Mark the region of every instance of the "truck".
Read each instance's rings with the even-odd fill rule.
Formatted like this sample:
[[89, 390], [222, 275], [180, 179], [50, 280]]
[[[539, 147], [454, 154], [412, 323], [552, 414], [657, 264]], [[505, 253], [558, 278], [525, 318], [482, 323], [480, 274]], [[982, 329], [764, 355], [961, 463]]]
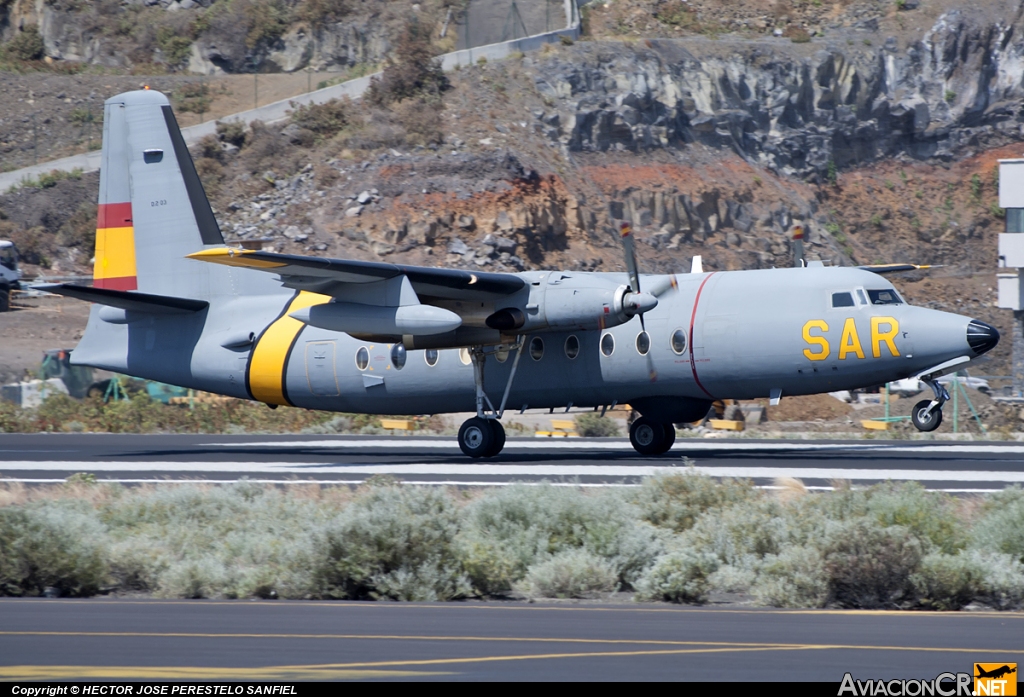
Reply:
[[7, 312], [10, 308], [10, 291], [21, 289], [21, 272], [18, 265], [18, 257], [17, 250], [13, 242], [6, 240], [0, 240], [0, 312]]

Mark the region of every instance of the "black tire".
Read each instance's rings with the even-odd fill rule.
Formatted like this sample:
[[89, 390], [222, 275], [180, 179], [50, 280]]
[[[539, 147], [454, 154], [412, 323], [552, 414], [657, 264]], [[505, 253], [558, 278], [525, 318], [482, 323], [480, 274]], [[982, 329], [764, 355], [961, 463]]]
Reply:
[[489, 419], [488, 423], [492, 431], [493, 442], [485, 457], [496, 457], [502, 450], [506, 441], [506, 434], [502, 424], [497, 419]]
[[926, 432], [934, 431], [941, 425], [942, 419], [942, 410], [938, 407], [934, 409], [925, 418], [924, 414], [932, 400], [921, 400], [913, 407], [912, 414], [912, 421], [914, 425], [919, 431]]
[[631, 423], [629, 435], [631, 443], [635, 450], [642, 455], [656, 455], [665, 452], [663, 445], [667, 439], [664, 424], [642, 417]]
[[662, 454], [669, 451], [673, 445], [676, 439], [676, 432], [674, 424], [670, 423], [663, 424], [662, 423], [665, 435], [665, 440], [662, 446], [662, 449], [659, 454]]
[[487, 420], [477, 417], [473, 417], [465, 422], [461, 427], [458, 436], [459, 445], [464, 454], [472, 458], [487, 457], [494, 441], [494, 432]]
[[10, 299], [9, 290], [5, 289], [0, 289], [0, 312], [5, 312], [9, 311], [10, 307]]

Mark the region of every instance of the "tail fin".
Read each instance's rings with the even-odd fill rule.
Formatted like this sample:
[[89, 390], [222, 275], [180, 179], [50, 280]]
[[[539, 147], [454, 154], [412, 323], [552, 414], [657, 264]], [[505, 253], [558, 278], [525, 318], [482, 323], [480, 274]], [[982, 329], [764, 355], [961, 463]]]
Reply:
[[186, 255], [200, 250], [207, 245], [223, 245], [224, 240], [166, 96], [156, 91], [143, 90], [119, 94], [105, 102], [103, 142], [94, 273], [94, 287], [115, 290], [136, 290], [151, 294], [208, 299], [210, 295], [229, 292], [230, 279], [220, 274], [210, 274], [208, 267], [186, 259]]

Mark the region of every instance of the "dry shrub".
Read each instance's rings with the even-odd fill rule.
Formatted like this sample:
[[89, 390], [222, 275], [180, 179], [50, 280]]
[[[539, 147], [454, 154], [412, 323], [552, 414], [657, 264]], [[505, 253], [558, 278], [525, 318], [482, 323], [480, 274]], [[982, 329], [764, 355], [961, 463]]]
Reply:
[[406, 145], [429, 145], [442, 143], [444, 139], [442, 113], [443, 105], [437, 101], [431, 101], [420, 98], [412, 98], [399, 102], [392, 107], [396, 120], [406, 131]]
[[319, 30], [330, 24], [337, 23], [349, 13], [350, 9], [346, 0], [302, 0], [296, 11], [296, 16], [299, 20], [307, 22], [314, 30]]
[[416, 98], [440, 99], [442, 93], [451, 86], [438, 61], [434, 59], [436, 54], [430, 40], [430, 31], [428, 27], [415, 22], [408, 23], [397, 41], [393, 53], [389, 58], [381, 76], [373, 79], [364, 97], [368, 103], [378, 107], [386, 107], [394, 103]]
[[22, 28], [6, 46], [6, 50], [12, 57], [23, 61], [38, 60], [44, 57], [45, 51], [45, 45], [36, 24], [28, 24]]
[[196, 160], [195, 164], [198, 175], [208, 195], [215, 196], [219, 193], [220, 187], [224, 179], [224, 167], [215, 159], [204, 157]]
[[56, 235], [56, 244], [62, 247], [75, 247], [91, 253], [95, 246], [95, 238], [97, 218], [97, 211], [96, 204], [91, 202], [83, 202], [67, 221], [61, 226]]
[[603, 417], [596, 413], [591, 412], [578, 415], [575, 419], [577, 429], [582, 437], [617, 437], [621, 436], [620, 422], [616, 419], [609, 417]]
[[710, 510], [728, 507], [734, 504], [748, 501], [757, 495], [757, 490], [746, 480], [724, 480], [720, 483], [689, 468], [683, 472], [655, 476], [645, 479], [635, 498], [643, 519], [657, 526], [680, 532], [691, 528], [699, 516]]
[[710, 587], [709, 578], [718, 568], [720, 563], [717, 557], [710, 552], [685, 548], [660, 556], [654, 564], [640, 579], [636, 585], [638, 598], [644, 600], [660, 600], [677, 603], [704, 603]]
[[296, 105], [291, 114], [291, 122], [298, 127], [309, 131], [323, 138], [329, 138], [341, 131], [348, 123], [349, 100], [332, 99], [322, 104]]
[[922, 544], [906, 528], [899, 526], [883, 527], [871, 519], [864, 518], [852, 521], [832, 531], [823, 551], [829, 590], [829, 602], [841, 607], [854, 608], [896, 608], [912, 594], [910, 576], [917, 571], [923, 557]]
[[48, 268], [58, 253], [59, 249], [54, 235], [41, 226], [26, 228], [20, 226], [9, 221], [0, 221], [0, 239], [8, 239], [16, 245], [20, 257], [23, 262]]
[[246, 131], [245, 124], [240, 121], [228, 121], [226, 122], [218, 121], [216, 125], [217, 138], [222, 141], [240, 147], [244, 145], [246, 137]]

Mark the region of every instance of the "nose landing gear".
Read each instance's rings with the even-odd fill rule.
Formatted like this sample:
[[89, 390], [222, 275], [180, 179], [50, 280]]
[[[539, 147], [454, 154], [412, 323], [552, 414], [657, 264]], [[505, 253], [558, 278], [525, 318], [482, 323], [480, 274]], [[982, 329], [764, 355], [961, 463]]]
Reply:
[[915, 405], [912, 411], [912, 422], [919, 431], [926, 432], [935, 431], [942, 423], [942, 407], [950, 397], [948, 391], [933, 378], [921, 379], [932, 389], [935, 398], [931, 400], [922, 400]]

